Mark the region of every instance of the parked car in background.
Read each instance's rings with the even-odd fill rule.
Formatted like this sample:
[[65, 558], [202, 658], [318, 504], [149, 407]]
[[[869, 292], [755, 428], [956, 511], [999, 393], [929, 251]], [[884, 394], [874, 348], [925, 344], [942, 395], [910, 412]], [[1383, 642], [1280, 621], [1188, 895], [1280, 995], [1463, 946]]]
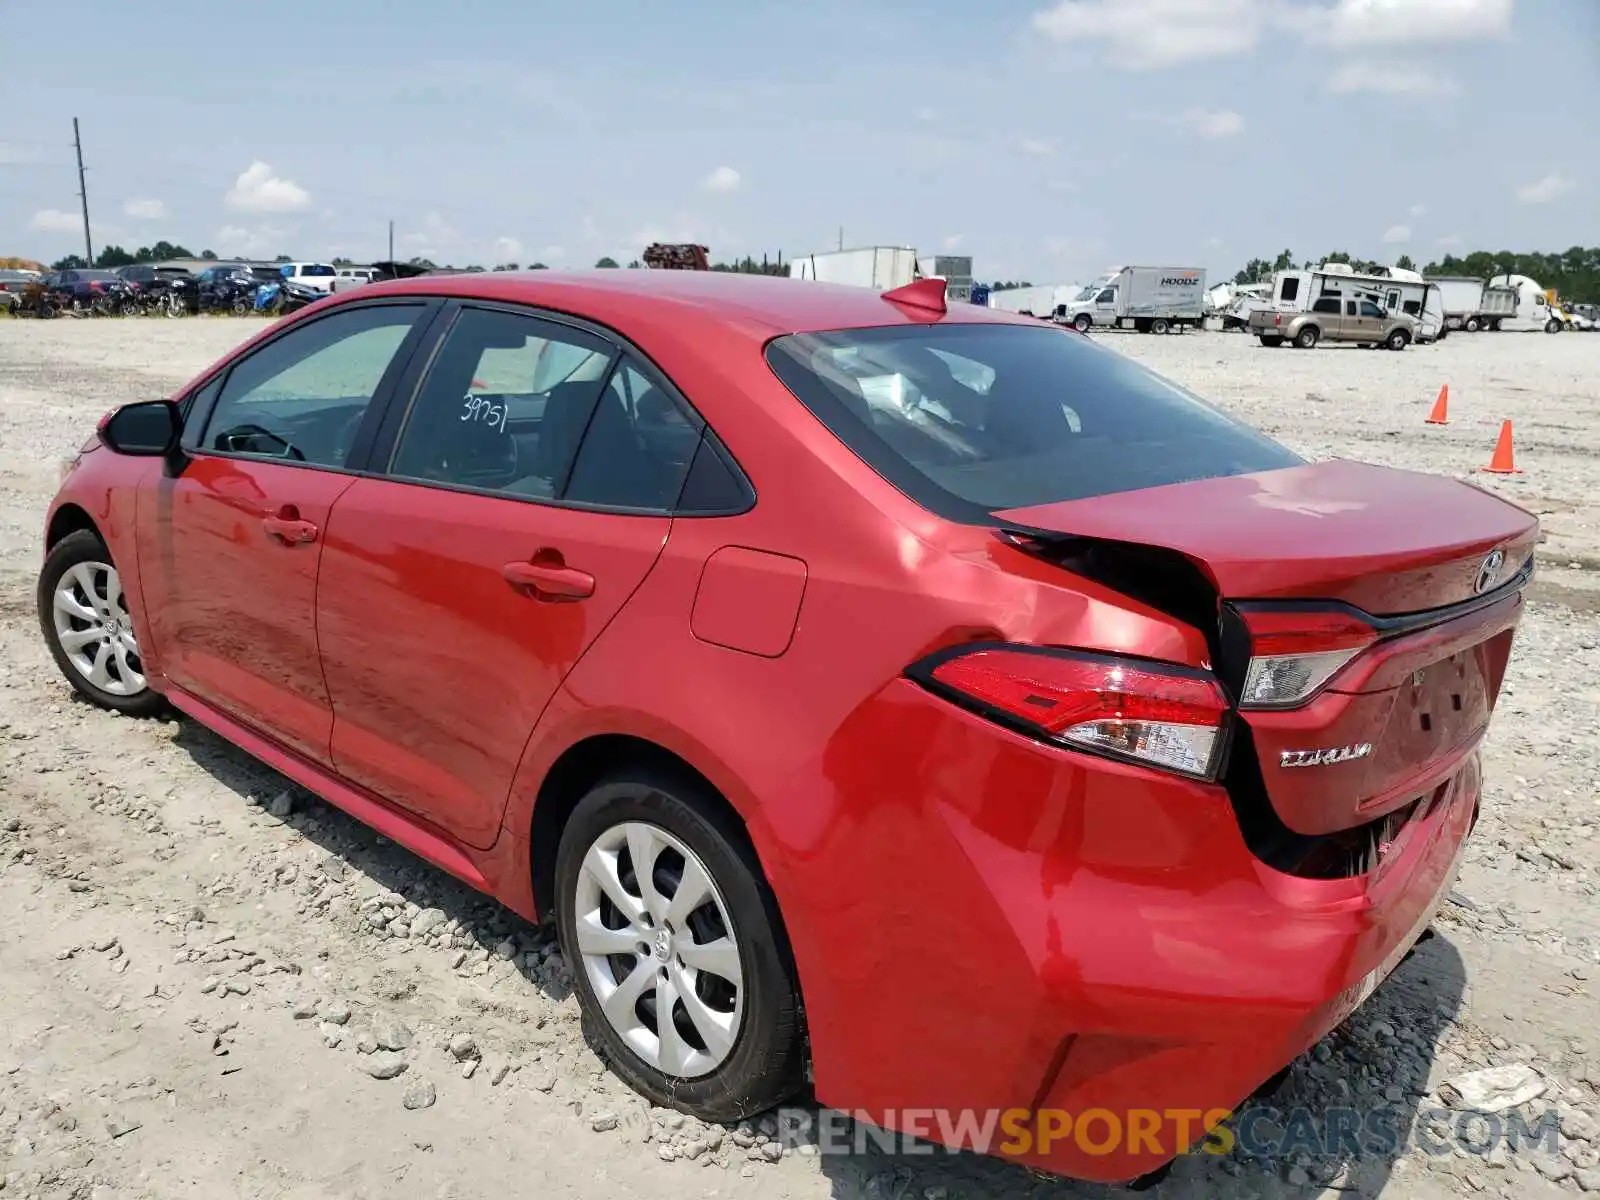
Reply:
[[1286, 343], [1304, 349], [1314, 348], [1319, 342], [1351, 342], [1360, 345], [1383, 346], [1391, 350], [1404, 350], [1416, 338], [1416, 319], [1403, 313], [1387, 312], [1372, 299], [1323, 296], [1314, 300], [1309, 311], [1297, 312], [1262, 308], [1251, 313], [1248, 330], [1258, 336], [1263, 346], [1276, 347]]
[[1120, 1183], [1161, 1168], [1353, 1012], [1409, 952], [1449, 892], [1480, 808], [1480, 755], [1522, 612], [1540, 523], [1522, 508], [1456, 479], [1343, 461], [1310, 462], [1089, 336], [945, 297], [940, 279], [887, 291], [728, 273], [622, 270], [425, 276], [332, 298], [272, 326], [166, 399], [125, 404], [82, 446], [46, 516], [36, 600], [42, 635], [66, 682], [90, 702], [131, 716], [175, 709], [528, 919], [552, 915], [588, 1028], [613, 1071], [651, 1101], [716, 1121], [741, 1120], [809, 1087], [822, 1104], [961, 1145], [974, 1131], [927, 1113], [1185, 1114], [1131, 1137], [1022, 1140], [1013, 1156], [1057, 1173]]
[[191, 278], [191, 273], [185, 269], [176, 267], [162, 267], [149, 264], [135, 264], [115, 269], [115, 274], [124, 281], [137, 285], [140, 289], [154, 297], [158, 297], [169, 289], [174, 281]]
[[4, 268], [0, 268], [0, 308], [12, 310], [19, 305], [24, 288], [28, 285], [37, 282], [41, 277], [33, 272]]
[[325, 294], [332, 293], [334, 281], [338, 277], [336, 269], [331, 264], [310, 262], [291, 262], [280, 265], [281, 274], [284, 279]]
[[57, 308], [89, 308], [113, 283], [121, 281], [115, 271], [105, 269], [78, 268], [56, 271], [46, 275], [42, 280], [46, 293]]

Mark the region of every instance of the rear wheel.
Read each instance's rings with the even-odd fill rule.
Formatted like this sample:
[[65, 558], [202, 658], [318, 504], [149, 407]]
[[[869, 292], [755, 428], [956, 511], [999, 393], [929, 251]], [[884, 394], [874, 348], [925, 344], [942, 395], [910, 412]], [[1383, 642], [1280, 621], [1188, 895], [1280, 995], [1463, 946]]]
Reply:
[[1263, 346], [1270, 348], [1277, 348], [1282, 346], [1284, 341], [1283, 337], [1275, 335], [1266, 335], [1260, 335], [1260, 341]]
[[1316, 326], [1306, 326], [1299, 331], [1295, 338], [1295, 345], [1303, 349], [1312, 349], [1317, 345], [1320, 337], [1320, 332]]
[[1169, 324], [1165, 319], [1157, 318], [1151, 322], [1149, 331], [1153, 334], [1160, 335], [1166, 335], [1169, 331]]
[[556, 865], [557, 924], [563, 953], [575, 977], [580, 1003], [607, 1062], [623, 1080], [655, 1104], [682, 1109], [708, 1121], [732, 1121], [765, 1110], [793, 1094], [803, 1083], [803, 1048], [797, 991], [777, 909], [741, 830], [702, 785], [644, 768], [620, 773], [594, 787], [576, 807], [562, 834]]
[[163, 698], [149, 688], [120, 577], [106, 546], [93, 531], [81, 530], [68, 535], [52, 548], [39, 575], [37, 605], [42, 632], [62, 674], [77, 692], [96, 705], [132, 716], [148, 716], [163, 708]]
[[1481, 323], [1475, 315], [1466, 319], [1463, 326], [1464, 331], [1471, 333], [1477, 332], [1481, 327]]

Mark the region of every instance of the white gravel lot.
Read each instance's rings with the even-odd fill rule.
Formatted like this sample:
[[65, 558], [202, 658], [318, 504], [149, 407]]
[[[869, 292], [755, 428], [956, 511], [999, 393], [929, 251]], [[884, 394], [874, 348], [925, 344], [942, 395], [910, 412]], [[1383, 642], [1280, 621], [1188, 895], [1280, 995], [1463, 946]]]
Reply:
[[[122, 720], [75, 702], [48, 659], [32, 607], [43, 516], [59, 464], [114, 404], [165, 394], [260, 326], [251, 319], [0, 322], [0, 1197], [693, 1196], [920, 1198], [1106, 1195], [969, 1155], [823, 1155], [767, 1125], [723, 1130], [647, 1107], [604, 1071], [581, 1039], [564, 967], [551, 941], [189, 723]], [[1278, 1103], [1394, 1108], [1402, 1129], [1441, 1129], [1439, 1084], [1478, 1066], [1521, 1062], [1539, 1072], [1544, 1093], [1521, 1109], [1531, 1120], [1555, 1105], [1564, 1124], [1557, 1152], [1431, 1153], [1417, 1145], [1394, 1155], [1186, 1158], [1154, 1194], [1161, 1197], [1309, 1196], [1324, 1188], [1386, 1197], [1600, 1193], [1600, 386], [1600, 335], [1464, 334], [1406, 352], [1264, 349], [1245, 336], [1206, 333], [1162, 338], [1107, 334], [1108, 340], [1300, 450], [1472, 477], [1542, 515], [1548, 537], [1487, 755], [1487, 812], [1439, 929], [1358, 1014], [1297, 1067]], [[1478, 476], [1504, 419], [1514, 421], [1519, 477]], [[1422, 424], [1441, 384], [1450, 385], [1451, 424]]]

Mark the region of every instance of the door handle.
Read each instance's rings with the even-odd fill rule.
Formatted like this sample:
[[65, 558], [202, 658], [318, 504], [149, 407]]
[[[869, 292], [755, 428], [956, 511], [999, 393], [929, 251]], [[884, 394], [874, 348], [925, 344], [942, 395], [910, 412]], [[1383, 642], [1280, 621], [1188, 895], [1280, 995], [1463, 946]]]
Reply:
[[308, 544], [315, 541], [319, 532], [316, 525], [301, 518], [297, 508], [292, 505], [285, 505], [278, 513], [266, 516], [263, 520], [263, 527], [268, 535], [288, 545]]
[[594, 594], [595, 580], [591, 574], [565, 565], [558, 555], [550, 559], [535, 555], [535, 560], [509, 562], [501, 569], [504, 577], [511, 585], [529, 591], [534, 599], [547, 602], [564, 602], [588, 598]]

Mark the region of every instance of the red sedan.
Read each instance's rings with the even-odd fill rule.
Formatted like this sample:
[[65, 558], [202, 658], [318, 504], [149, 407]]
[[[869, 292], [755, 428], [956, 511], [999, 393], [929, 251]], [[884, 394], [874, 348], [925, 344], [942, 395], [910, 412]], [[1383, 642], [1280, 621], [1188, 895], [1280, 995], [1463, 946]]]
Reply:
[[[168, 400], [121, 407], [83, 448], [50, 510], [38, 596], [42, 630], [69, 684], [101, 706], [141, 715], [168, 704], [530, 920], [553, 918], [585, 1012], [615, 1071], [651, 1100], [720, 1121], [764, 1110], [811, 1083], [823, 1103], [943, 1141], [994, 1150], [983, 1123], [1041, 1130], [999, 1148], [1064, 1175], [1126, 1181], [1161, 1166], [1357, 1006], [1430, 922], [1479, 810], [1479, 752], [1521, 615], [1538, 523], [1521, 509], [1454, 480], [1339, 461], [1310, 463], [1086, 336], [975, 306], [946, 306], [936, 280], [891, 292], [693, 271], [419, 277], [345, 292], [272, 326]], [[1137, 1113], [1207, 1115], [1137, 1137]]]

